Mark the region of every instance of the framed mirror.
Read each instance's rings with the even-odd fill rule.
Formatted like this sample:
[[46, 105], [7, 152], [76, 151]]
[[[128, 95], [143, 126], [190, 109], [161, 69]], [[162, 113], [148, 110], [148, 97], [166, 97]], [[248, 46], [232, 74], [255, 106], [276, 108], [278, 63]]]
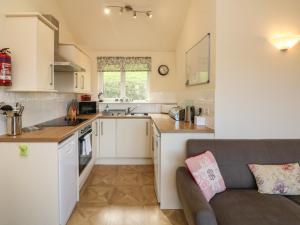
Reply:
[[190, 49], [185, 53], [186, 63], [186, 85], [189, 86], [197, 85], [206, 84], [210, 82], [210, 33], [208, 33], [197, 43]]

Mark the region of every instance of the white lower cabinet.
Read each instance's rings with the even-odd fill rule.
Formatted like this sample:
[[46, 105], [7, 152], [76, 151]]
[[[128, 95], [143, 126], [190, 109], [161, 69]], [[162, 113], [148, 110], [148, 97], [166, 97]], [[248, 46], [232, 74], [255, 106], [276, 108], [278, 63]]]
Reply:
[[150, 123], [148, 119], [119, 119], [117, 122], [117, 157], [134, 158], [150, 158]]
[[[78, 195], [78, 172], [77, 133], [61, 143], [16, 143], [0, 143], [0, 154], [5, 156], [5, 160], [2, 160], [0, 164], [0, 175], [1, 179], [0, 192], [0, 224], [6, 225], [66, 225], [69, 218], [76, 203]], [[26, 152], [20, 150], [27, 148]]]
[[60, 225], [65, 225], [67, 222], [75, 206], [77, 201], [78, 191], [78, 159], [77, 140], [74, 134], [73, 136], [69, 138], [58, 146], [59, 160], [59, 195]]
[[92, 126], [93, 131], [92, 142], [93, 154], [92, 152], [93, 156], [92, 154], [93, 165], [95, 163], [96, 159], [99, 155], [99, 150], [100, 140], [99, 136], [100, 138], [100, 122], [98, 118], [97, 120], [93, 121]]
[[151, 158], [150, 143], [150, 136], [151, 138], [150, 129], [150, 120], [141, 118], [131, 118], [129, 119], [119, 118], [117, 119], [100, 119], [100, 144], [98, 158], [101, 159], [109, 158], [113, 159], [142, 159]]
[[100, 146], [99, 157], [102, 158], [112, 158], [116, 156], [116, 119], [100, 119]]

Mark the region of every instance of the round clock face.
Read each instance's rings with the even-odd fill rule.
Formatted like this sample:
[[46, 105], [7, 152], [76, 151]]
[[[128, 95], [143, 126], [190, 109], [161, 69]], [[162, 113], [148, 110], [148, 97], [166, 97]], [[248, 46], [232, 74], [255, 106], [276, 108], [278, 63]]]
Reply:
[[169, 69], [168, 66], [164, 65], [160, 65], [162, 66], [159, 66], [158, 71], [160, 75], [164, 76], [168, 74], [169, 73]]

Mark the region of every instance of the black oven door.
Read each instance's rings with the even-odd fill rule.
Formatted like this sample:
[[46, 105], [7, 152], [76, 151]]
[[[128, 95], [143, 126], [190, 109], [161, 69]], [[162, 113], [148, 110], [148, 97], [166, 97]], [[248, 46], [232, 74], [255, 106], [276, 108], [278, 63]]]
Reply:
[[79, 138], [78, 142], [79, 142], [78, 148], [79, 160], [79, 176], [92, 159], [92, 129], [85, 134]]

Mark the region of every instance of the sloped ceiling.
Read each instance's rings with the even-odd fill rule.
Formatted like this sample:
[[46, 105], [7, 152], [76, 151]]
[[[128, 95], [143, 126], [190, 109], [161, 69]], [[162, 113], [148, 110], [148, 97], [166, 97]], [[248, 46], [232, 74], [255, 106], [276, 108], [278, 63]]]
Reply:
[[[125, 51], [129, 50], [134, 51], [170, 51], [175, 50], [178, 37], [185, 19], [190, 0], [117, 0], [113, 1], [97, 0], [56, 0], [60, 6], [68, 24], [73, 34], [80, 44], [93, 51], [110, 50], [114, 50]], [[150, 19], [143, 15], [138, 15], [138, 19], [133, 19], [131, 14], [125, 14], [120, 15], [117, 9], [107, 16], [103, 12], [106, 5], [118, 5], [123, 6], [128, 4], [137, 10], [153, 10], [153, 18]]]

